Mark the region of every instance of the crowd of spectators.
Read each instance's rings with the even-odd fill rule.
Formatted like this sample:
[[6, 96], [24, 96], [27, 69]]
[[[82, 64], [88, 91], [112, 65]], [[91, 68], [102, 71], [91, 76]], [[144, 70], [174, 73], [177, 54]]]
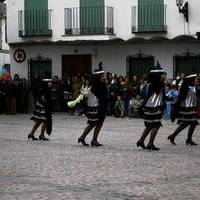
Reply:
[[[107, 114], [109, 116], [113, 115], [113, 116], [122, 118], [126, 116], [136, 118], [140, 117], [140, 108], [142, 104], [148, 82], [146, 76], [144, 75], [140, 77], [138, 76], [118, 76], [112, 73], [106, 73], [106, 85], [108, 90], [107, 99], [108, 99]], [[24, 78], [22, 78], [16, 73], [12, 81], [12, 78], [5, 80], [0, 80], [0, 113], [14, 114], [21, 113], [31, 113], [33, 109], [34, 103], [36, 101], [39, 85], [41, 80], [39, 78], [34, 80], [31, 82]], [[70, 112], [76, 115], [85, 115], [85, 110], [84, 101], [73, 110], [69, 110], [67, 107], [67, 101], [77, 98], [81, 91], [87, 90], [90, 86], [91, 74], [84, 73], [83, 75], [79, 74], [71, 76], [64, 74], [61, 80], [56, 76], [53, 77], [52, 82], [52, 90], [53, 112]], [[163, 77], [165, 84], [165, 90], [167, 98], [166, 106], [164, 114], [164, 119], [169, 119], [171, 115], [171, 110], [175, 102], [178, 95], [178, 90], [181, 84], [184, 79], [183, 73], [176, 82], [169, 80], [165, 77]], [[197, 82], [199, 81], [197, 78]]]

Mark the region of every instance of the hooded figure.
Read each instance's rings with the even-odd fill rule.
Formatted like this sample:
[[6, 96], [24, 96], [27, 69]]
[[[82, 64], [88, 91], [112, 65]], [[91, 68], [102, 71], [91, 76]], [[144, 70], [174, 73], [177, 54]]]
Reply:
[[175, 109], [172, 116], [172, 121], [175, 121], [176, 118], [179, 125], [178, 127], [168, 138], [172, 144], [177, 145], [174, 141], [176, 136], [184, 129], [189, 126], [188, 135], [186, 142], [187, 145], [197, 145], [192, 139], [193, 134], [195, 129], [198, 124], [197, 117], [197, 99], [196, 94], [195, 79], [197, 75], [198, 74], [193, 73], [189, 73], [186, 77], [181, 86], [179, 95], [176, 103], [174, 107]]
[[[142, 108], [142, 112], [144, 120], [145, 128], [141, 137], [138, 141], [137, 143], [137, 147], [141, 147], [144, 149], [155, 150], [159, 150], [159, 148], [154, 145], [154, 141], [160, 127], [161, 125], [162, 127], [161, 121], [162, 115], [164, 108], [165, 102], [165, 98], [164, 83], [162, 79], [162, 75], [166, 72], [161, 68], [159, 64], [157, 64], [157, 66], [152, 68], [150, 71], [149, 78], [149, 83], [146, 88], [146, 96], [143, 103]], [[144, 141], [149, 134], [150, 134], [150, 138], [149, 142], [147, 146], [145, 146]]]
[[99, 146], [103, 146], [97, 140], [97, 138], [101, 129], [106, 115], [107, 99], [107, 88], [105, 84], [105, 77], [104, 75], [105, 73], [102, 68], [98, 68], [100, 69], [95, 70], [92, 76], [91, 87], [90, 93], [88, 94], [87, 101], [87, 108], [86, 113], [88, 120], [88, 124], [80, 138], [78, 139], [78, 143], [82, 143], [84, 146], [88, 146], [88, 145], [85, 141], [86, 136], [88, 135], [90, 131], [94, 128], [93, 140], [91, 141], [91, 145], [94, 146], [98, 147]]

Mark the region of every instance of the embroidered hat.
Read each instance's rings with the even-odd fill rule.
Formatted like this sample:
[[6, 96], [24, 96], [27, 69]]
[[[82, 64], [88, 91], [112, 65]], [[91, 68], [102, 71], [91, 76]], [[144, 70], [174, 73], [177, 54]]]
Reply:
[[197, 74], [193, 72], [192, 73], [188, 73], [185, 78], [188, 79], [197, 77]]
[[106, 72], [104, 71], [99, 69], [95, 69], [97, 70], [94, 70], [93, 75], [102, 75]]
[[150, 73], [153, 74], [162, 74], [166, 73], [161, 67], [159, 63], [160, 62], [157, 62], [157, 66], [155, 66], [150, 69]]
[[47, 82], [52, 82], [52, 79], [42, 79], [42, 81]]

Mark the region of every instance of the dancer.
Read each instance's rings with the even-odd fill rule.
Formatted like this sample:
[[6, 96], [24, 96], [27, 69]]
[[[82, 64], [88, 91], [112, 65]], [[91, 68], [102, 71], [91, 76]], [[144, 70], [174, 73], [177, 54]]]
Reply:
[[30, 134], [28, 135], [28, 139], [37, 140], [38, 140], [34, 135], [39, 126], [42, 124], [41, 129], [41, 133], [39, 137], [39, 140], [48, 141], [46, 140], [50, 140], [44, 136], [46, 129], [47, 134], [50, 135], [52, 131], [52, 126], [51, 105], [51, 89], [50, 91], [51, 83], [51, 79], [43, 79], [41, 85], [41, 86], [39, 89], [39, 95], [36, 101], [35, 109], [31, 118], [35, 123]]
[[[145, 127], [145, 128], [142, 135], [138, 141], [136, 142], [137, 147], [142, 147], [143, 149], [154, 150], [160, 150], [160, 148], [159, 148], [154, 145], [154, 141], [159, 129], [162, 125], [161, 123], [161, 119], [164, 107], [165, 100], [164, 83], [162, 80], [162, 75], [164, 74], [164, 70], [160, 67], [159, 62], [157, 66], [158, 67], [155, 67], [150, 70], [149, 79], [149, 84], [147, 88], [146, 97], [144, 100], [142, 108]], [[150, 138], [149, 142], [146, 147], [144, 143], [144, 142], [146, 138], [150, 133]]]
[[196, 127], [198, 125], [196, 109], [197, 107], [196, 91], [195, 84], [195, 79], [197, 75], [194, 73], [190, 74], [189, 74], [183, 82], [181, 86], [180, 91], [177, 102], [176, 101], [175, 107], [174, 105], [175, 111], [173, 112], [172, 121], [175, 121], [176, 117], [177, 119], [177, 124], [179, 124], [178, 128], [170, 135], [169, 134], [168, 139], [172, 144], [177, 145], [174, 141], [176, 136], [183, 130], [187, 127], [189, 127], [188, 134], [186, 141], [186, 145], [197, 145], [192, 139], [193, 134]]
[[93, 128], [94, 128], [93, 138], [91, 142], [91, 146], [98, 147], [103, 145], [99, 143], [97, 139], [100, 131], [103, 125], [105, 118], [107, 103], [107, 89], [105, 83], [104, 71], [103, 71], [101, 66], [100, 65], [99, 69], [95, 70], [93, 74], [91, 85], [91, 89], [88, 95], [87, 100], [87, 109], [86, 113], [88, 120], [88, 124], [83, 133], [78, 139], [78, 143], [82, 143], [85, 147], [86, 146], [90, 145], [86, 143], [85, 140], [86, 137]]

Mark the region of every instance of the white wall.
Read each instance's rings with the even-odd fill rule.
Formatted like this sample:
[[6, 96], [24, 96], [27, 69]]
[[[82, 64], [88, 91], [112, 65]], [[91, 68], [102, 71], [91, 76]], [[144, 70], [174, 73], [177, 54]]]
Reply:
[[[108, 71], [113, 72], [119, 75], [126, 75], [126, 57], [130, 55], [134, 55], [140, 53], [138, 52], [151, 55], [155, 57], [155, 62], [158, 60], [163, 68], [166, 69], [169, 78], [172, 78], [173, 74], [173, 56], [176, 54], [180, 54], [184, 53], [188, 51], [192, 53], [200, 54], [199, 44], [188, 44], [179, 43], [175, 44], [169, 43], [160, 43], [154, 44], [148, 43], [150, 44], [140, 44], [124, 45], [84, 46], [37, 46], [29, 47], [27, 46], [23, 47], [26, 53], [27, 58], [24, 62], [20, 64], [15, 62], [12, 56], [11, 59], [11, 70], [13, 75], [16, 73], [23, 77], [27, 77], [28, 73], [28, 59], [36, 57], [39, 55], [43, 57], [47, 57], [52, 59], [52, 74], [61, 77], [62, 65], [62, 55], [68, 55], [75, 54], [75, 49], [79, 49], [77, 54], [92, 54], [92, 68], [95, 69], [100, 61], [102, 61], [105, 67], [105, 70]], [[11, 48], [11, 56], [15, 49]]]
[[5, 64], [10, 64], [10, 55], [7, 53], [0, 53], [0, 71], [2, 71], [2, 66]]
[[9, 51], [9, 47], [5, 40], [5, 22], [6, 22], [4, 17], [3, 16], [0, 20], [1, 20], [1, 29], [2, 33], [1, 37], [2, 36], [1, 40], [2, 44], [1, 49], [3, 52], [0, 52], [0, 71], [2, 71], [2, 66], [5, 64], [10, 64], [10, 56], [9, 52], [7, 53], [2, 53], [8, 51]]
[[158, 60], [162, 67], [167, 70], [168, 77], [172, 78], [173, 76], [173, 56], [176, 54], [180, 54], [184, 53], [188, 51], [192, 53], [196, 53], [200, 54], [200, 51], [199, 44], [183, 44], [179, 43], [177, 46], [177, 44], [163, 43], [157, 43], [156, 45], [150, 44], [137, 44], [120, 46], [116, 47], [112, 46], [108, 46], [105, 48], [106, 47], [100, 45], [98, 53], [99, 51], [98, 58], [94, 60], [96, 61], [94, 62], [103, 61], [104, 65], [108, 67], [108, 71], [112, 71], [118, 74], [118, 75], [122, 74], [125, 75], [126, 73], [126, 56], [138, 54], [140, 52], [146, 54], [151, 55], [155, 57], [155, 62]]
[[4, 18], [1, 19], [2, 26], [1, 31], [2, 29], [2, 49], [5, 50], [9, 50], [9, 45], [8, 45], [5, 40], [6, 38], [6, 34], [5, 36], [6, 32], [6, 27], [4, 26], [6, 26], [5, 22], [6, 24], [6, 19]]
[[[104, 38], [97, 36], [63, 36], [64, 32], [64, 8], [71, 7], [79, 7], [79, 0], [59, 0], [59, 4], [57, 0], [49, 0], [49, 9], [53, 9], [52, 16], [52, 21], [53, 37], [40, 37], [22, 38], [18, 37], [18, 11], [24, 9], [24, 0], [7, 0], [7, 6], [8, 14], [7, 12], [8, 24], [8, 42], [10, 43], [21, 42], [29, 40], [34, 40], [38, 41], [43, 40], [50, 40], [54, 41], [65, 40], [95, 39], [103, 39], [107, 40], [111, 38], [104, 36]], [[179, 14], [177, 6], [175, 0], [165, 0], [165, 4], [167, 5], [167, 24], [168, 30], [167, 34], [156, 34], [172, 38], [179, 35], [189, 34], [190, 35], [195, 36], [196, 32], [200, 30], [200, 0], [189, 0], [189, 24], [184, 23], [184, 19], [182, 14]], [[124, 39], [125, 40], [129, 39], [133, 37], [143, 37], [148, 38], [155, 35], [155, 34], [131, 34], [131, 7], [137, 5], [137, 0], [123, 0], [123, 4], [121, 0], [105, 0], [105, 6], [114, 6], [114, 29], [116, 34], [115, 37]]]
[[17, 47], [11, 47], [11, 51], [10, 49], [11, 55], [11, 70], [13, 75], [16, 73], [20, 74], [23, 78], [28, 76], [28, 59], [37, 57], [39, 56], [52, 59], [52, 74], [61, 77], [62, 65], [62, 55], [68, 55], [75, 54], [75, 49], [78, 49], [78, 54], [94, 54], [93, 47], [88, 47], [66, 46], [60, 45], [62, 46], [43, 46], [37, 45], [39, 46], [31, 46], [33, 47], [28, 46], [20, 47], [21, 48], [26, 52], [26, 60], [22, 63], [16, 63], [13, 56], [14, 52]]

